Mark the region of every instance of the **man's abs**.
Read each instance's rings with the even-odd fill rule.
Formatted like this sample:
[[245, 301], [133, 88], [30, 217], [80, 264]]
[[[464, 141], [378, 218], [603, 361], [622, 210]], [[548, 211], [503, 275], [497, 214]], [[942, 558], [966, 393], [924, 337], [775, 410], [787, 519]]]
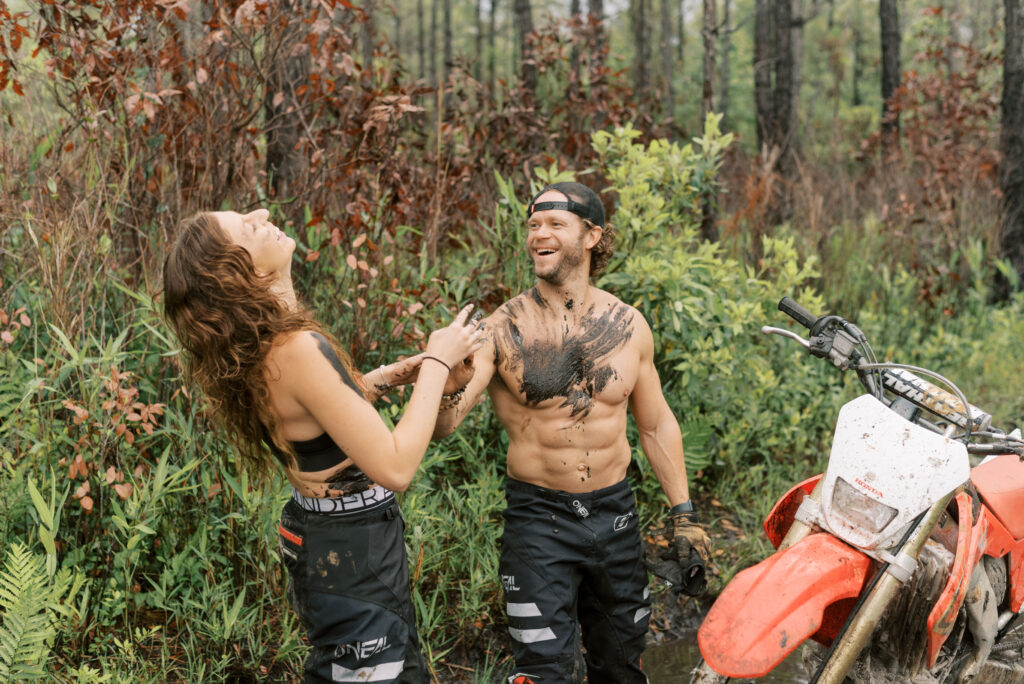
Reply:
[[510, 397], [498, 397], [491, 393], [496, 411], [508, 434], [507, 473], [511, 478], [551, 489], [572, 492], [585, 492], [600, 489], [620, 482], [625, 476], [630, 459], [630, 450], [626, 437], [624, 407], [597, 407], [585, 421], [572, 420], [565, 411], [546, 407], [531, 408], [523, 406]]

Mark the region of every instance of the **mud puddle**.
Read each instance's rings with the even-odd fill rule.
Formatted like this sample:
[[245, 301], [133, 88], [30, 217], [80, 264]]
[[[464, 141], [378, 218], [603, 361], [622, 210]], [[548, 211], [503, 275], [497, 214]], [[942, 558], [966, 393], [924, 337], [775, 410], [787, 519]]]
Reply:
[[[701, 657], [696, 640], [696, 631], [692, 631], [678, 639], [650, 647], [644, 652], [642, 660], [644, 671], [648, 676], [650, 684], [689, 684], [691, 671]], [[805, 684], [809, 681], [803, 671], [801, 664], [800, 649], [798, 649], [767, 676], [756, 680], [758, 684]]]

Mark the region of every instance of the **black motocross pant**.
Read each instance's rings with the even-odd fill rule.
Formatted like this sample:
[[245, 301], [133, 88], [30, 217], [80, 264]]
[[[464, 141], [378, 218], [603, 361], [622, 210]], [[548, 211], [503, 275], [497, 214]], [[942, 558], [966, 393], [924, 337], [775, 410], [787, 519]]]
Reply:
[[510, 684], [571, 684], [582, 680], [582, 673], [576, 665], [579, 635], [585, 648], [586, 673], [590, 684], [645, 684], [647, 679], [639, 666], [650, 616], [649, 588], [633, 495], [627, 481], [583, 495], [556, 491], [509, 479], [506, 484], [507, 503], [500, 566], [516, 670], [507, 680]]
[[337, 516], [307, 511], [291, 500], [282, 511], [280, 537], [282, 556], [289, 573], [288, 600], [306, 629], [312, 648], [305, 663], [305, 682], [391, 682], [403, 684], [424, 684], [429, 680], [420, 650], [410, 595], [409, 575], [403, 535], [404, 525], [396, 502], [367, 511]]

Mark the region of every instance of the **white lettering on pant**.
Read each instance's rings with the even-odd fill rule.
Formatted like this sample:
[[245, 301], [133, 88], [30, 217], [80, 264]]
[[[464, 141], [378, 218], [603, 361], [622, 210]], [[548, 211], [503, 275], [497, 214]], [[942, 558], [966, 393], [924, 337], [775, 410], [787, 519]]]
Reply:
[[403, 660], [379, 665], [352, 670], [336, 664], [332, 665], [332, 681], [339, 682], [369, 682], [390, 681], [395, 679], [402, 673], [404, 666], [404, 658]]
[[389, 648], [391, 645], [388, 641], [387, 635], [362, 642], [337, 646], [334, 650], [333, 658], [340, 658], [350, 653], [358, 660], [363, 660], [368, 658]]

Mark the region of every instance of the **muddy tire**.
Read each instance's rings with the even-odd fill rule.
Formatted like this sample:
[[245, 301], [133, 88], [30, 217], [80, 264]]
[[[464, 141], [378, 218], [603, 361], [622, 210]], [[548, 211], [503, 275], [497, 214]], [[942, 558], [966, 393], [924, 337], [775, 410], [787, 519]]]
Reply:
[[713, 670], [701, 657], [691, 673], [690, 684], [725, 684], [738, 681], [724, 675], [719, 674]]

